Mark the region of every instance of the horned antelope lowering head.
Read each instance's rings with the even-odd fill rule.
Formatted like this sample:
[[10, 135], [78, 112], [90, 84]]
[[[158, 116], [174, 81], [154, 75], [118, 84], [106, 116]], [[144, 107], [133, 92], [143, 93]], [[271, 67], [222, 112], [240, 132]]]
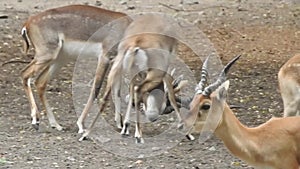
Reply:
[[[153, 90], [149, 91], [142, 96], [142, 102], [141, 100], [142, 108], [142, 112], [143, 110], [148, 121], [152, 122], [157, 120], [161, 114], [168, 114], [174, 111], [174, 109], [171, 104], [168, 95], [168, 89], [165, 83], [162, 82], [162, 83], [157, 86]], [[177, 76], [176, 79], [174, 74], [176, 69], [173, 69], [170, 73], [170, 74], [172, 78], [172, 84], [174, 91], [175, 94], [178, 94], [181, 90], [183, 88], [188, 84], [188, 81], [184, 79], [183, 75]], [[178, 104], [178, 106], [181, 106], [181, 99], [180, 97], [176, 97], [176, 101]], [[129, 100], [130, 94], [129, 96], [128, 94], [128, 102]]]
[[[226, 99], [229, 86], [229, 81], [225, 81], [225, 75], [229, 68], [239, 57], [239, 56], [232, 60], [222, 71], [218, 80], [205, 88], [200, 86], [204, 86], [200, 80], [199, 92], [196, 93], [190, 105], [190, 116], [183, 120], [186, 126], [194, 127], [195, 130], [203, 130], [205, 120], [212, 128], [214, 124], [215, 126], [214, 134], [222, 140], [231, 153], [248, 163], [258, 168], [287, 169], [298, 169], [300, 165], [300, 117], [273, 118], [258, 127], [250, 128], [243, 125], [236, 117], [226, 102]], [[206, 118], [211, 115], [215, 118]], [[206, 78], [206, 75], [202, 75], [202, 78]]]
[[[168, 93], [171, 104], [174, 108], [179, 120], [181, 119], [175, 98], [175, 95], [172, 84], [172, 77], [167, 72], [170, 63], [176, 56], [174, 55], [177, 43], [175, 38], [174, 25], [170, 20], [170, 18], [166, 18], [165, 16], [157, 14], [143, 14], [145, 15], [138, 16], [127, 28], [123, 39], [118, 46], [118, 53], [108, 77], [108, 83], [106, 91], [104, 95], [104, 100], [106, 100], [111, 90], [113, 89], [115, 105], [115, 115], [118, 127], [122, 129], [121, 134], [125, 135], [129, 135], [130, 114], [134, 100], [137, 115], [136, 116], [136, 130], [135, 135], [137, 144], [143, 142], [141, 129], [140, 129], [138, 105], [142, 100], [143, 96], [154, 89], [161, 84], [165, 83], [168, 89]], [[129, 73], [131, 78], [130, 87], [130, 97], [124, 121], [124, 126], [122, 123], [120, 90], [121, 86], [122, 76], [124, 72]], [[92, 128], [98, 116], [97, 116], [92, 124], [91, 123], [90, 129]], [[83, 135], [82, 139], [88, 135], [90, 130]], [[104, 107], [105, 103], [100, 108], [101, 112]]]
[[278, 75], [278, 79], [280, 91], [282, 97], [284, 108], [284, 117], [291, 116], [300, 115], [300, 63], [300, 54], [297, 54], [291, 58], [281, 67], [279, 72]]
[[[31, 17], [24, 23], [22, 30], [22, 35], [25, 41], [24, 46], [27, 52], [30, 43], [35, 49], [35, 55], [33, 60], [22, 71], [23, 86], [30, 102], [32, 122], [33, 126], [38, 129], [40, 114], [31, 87], [31, 79], [36, 75], [35, 85], [36, 85], [38, 94], [45, 109], [49, 120], [50, 126], [62, 131], [62, 127], [57, 122], [48, 103], [45, 95], [46, 85], [54, 74], [58, 72], [60, 68], [69, 62], [76, 59], [79, 55], [87, 57], [93, 57], [98, 58], [98, 63], [93, 85], [88, 102], [82, 114], [78, 120], [79, 132], [83, 132], [83, 122], [92, 102], [98, 94], [100, 89], [109, 64], [109, 58], [105, 56], [112, 46], [118, 43], [123, 36], [124, 31], [131, 21], [126, 14], [107, 10], [95, 7], [82, 5], [72, 5], [68, 6], [62, 7], [47, 10]], [[118, 18], [118, 22], [112, 22]], [[95, 35], [91, 40], [92, 35]], [[99, 30], [104, 32], [97, 32]]]

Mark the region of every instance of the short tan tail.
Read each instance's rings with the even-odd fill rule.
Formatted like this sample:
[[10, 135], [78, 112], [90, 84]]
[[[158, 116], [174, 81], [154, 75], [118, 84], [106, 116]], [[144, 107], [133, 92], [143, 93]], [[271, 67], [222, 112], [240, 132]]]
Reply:
[[29, 45], [30, 47], [29, 41], [30, 41], [28, 37], [26, 26], [24, 26], [21, 31], [21, 34], [24, 40], [23, 47], [23, 51], [26, 55], [28, 51], [29, 49]]

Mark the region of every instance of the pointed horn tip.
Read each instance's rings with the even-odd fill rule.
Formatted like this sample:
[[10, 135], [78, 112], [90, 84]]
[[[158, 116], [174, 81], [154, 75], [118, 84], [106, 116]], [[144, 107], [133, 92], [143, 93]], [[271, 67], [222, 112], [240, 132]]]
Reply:
[[240, 54], [236, 56], [228, 63], [234, 62], [233, 63], [239, 59], [242, 55]]
[[235, 57], [229, 62], [227, 64], [224, 68], [222, 72], [224, 72], [226, 75], [232, 65], [242, 56], [240, 55], [238, 55]]
[[170, 75], [173, 76], [174, 76], [176, 69], [177, 68], [173, 68], [171, 71]]
[[180, 80], [184, 78], [184, 75], [182, 74], [178, 76], [177, 79], [181, 79]]
[[238, 55], [233, 59], [235, 60], [236, 59], [237, 60], [243, 55], [240, 54]]
[[203, 66], [207, 67], [206, 66], [208, 63], [208, 61], [210, 57], [210, 55], [204, 60], [203, 65]]

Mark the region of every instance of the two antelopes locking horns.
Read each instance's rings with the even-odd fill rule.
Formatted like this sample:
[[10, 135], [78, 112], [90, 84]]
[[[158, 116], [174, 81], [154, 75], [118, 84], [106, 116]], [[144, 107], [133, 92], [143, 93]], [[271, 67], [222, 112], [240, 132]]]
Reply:
[[[209, 114], [221, 116], [217, 124], [217, 128], [213, 131], [224, 143], [231, 153], [244, 160], [250, 164], [257, 167], [282, 169], [288, 168], [299, 169], [300, 160], [300, 117], [286, 117], [299, 114], [300, 108], [300, 55], [291, 58], [280, 70], [278, 76], [279, 84], [284, 104], [284, 117], [271, 119], [265, 123], [255, 128], [249, 128], [241, 124], [227, 104], [226, 99], [229, 83], [226, 79], [226, 75], [230, 67], [241, 57], [238, 56], [228, 63], [221, 72], [217, 81], [205, 87], [207, 81], [209, 56], [203, 64], [201, 79], [196, 88], [196, 95], [184, 101], [177, 98], [176, 93], [188, 82], [173, 78], [173, 72], [168, 74], [170, 62], [176, 58], [175, 52], [177, 47], [176, 34], [173, 23], [161, 15], [149, 14], [141, 15], [133, 19], [123, 13], [111, 11], [95, 7], [82, 5], [73, 5], [47, 10], [31, 17], [25, 22], [21, 32], [24, 39], [24, 50], [28, 51], [30, 43], [35, 49], [34, 59], [22, 71], [23, 86], [30, 103], [32, 124], [37, 130], [39, 126], [40, 114], [31, 87], [31, 79], [36, 75], [35, 84], [38, 94], [45, 109], [51, 127], [62, 130], [62, 126], [58, 124], [47, 101], [45, 94], [46, 85], [54, 74], [63, 66], [69, 62], [77, 59], [77, 55], [97, 57], [98, 61], [95, 75], [89, 98], [86, 105], [77, 122], [79, 133], [83, 133], [81, 140], [90, 133], [100, 113], [104, 109], [111, 93], [113, 93], [115, 110], [115, 121], [122, 135], [129, 135], [129, 129], [131, 108], [135, 106], [136, 116], [135, 133], [136, 143], [144, 143], [140, 123], [140, 105], [144, 104], [145, 114], [149, 121], [154, 121], [162, 114], [171, 107], [175, 112], [180, 122], [179, 128], [188, 128], [187, 138], [193, 140], [192, 132], [201, 130]], [[93, 102], [98, 95], [105, 77], [108, 72], [108, 79], [99, 113], [89, 127], [85, 129], [84, 122]], [[120, 94], [123, 72], [130, 74], [129, 101], [124, 118], [121, 112], [121, 101]], [[180, 114], [178, 106], [189, 108], [189, 113], [184, 117]], [[150, 92], [160, 88], [163, 92], [154, 95]], [[100, 35], [89, 39], [97, 31], [100, 30]], [[117, 57], [109, 56], [113, 52], [117, 53]], [[108, 65], [113, 61], [110, 70]], [[117, 44], [119, 48], [112, 48]]]

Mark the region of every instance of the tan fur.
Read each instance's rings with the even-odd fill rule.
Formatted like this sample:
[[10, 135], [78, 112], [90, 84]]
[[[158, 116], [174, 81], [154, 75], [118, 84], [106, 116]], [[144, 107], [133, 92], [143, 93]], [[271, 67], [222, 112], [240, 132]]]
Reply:
[[[191, 114], [197, 113], [198, 116], [203, 117], [197, 119], [196, 123], [192, 122], [193, 120], [189, 119], [185, 119], [186, 125], [191, 126], [194, 124], [195, 130], [200, 131], [204, 125], [196, 125], [197, 123], [211, 119], [206, 119], [208, 112], [201, 109], [204, 103], [210, 103], [211, 106], [224, 106], [224, 112], [210, 112], [213, 115], [221, 115], [221, 120], [217, 122], [217, 127], [214, 132], [216, 136], [220, 138], [231, 153], [250, 164], [258, 168], [285, 169], [298, 169], [300, 165], [300, 117], [273, 118], [258, 127], [250, 128], [245, 126], [239, 121], [226, 103], [219, 100], [216, 95], [218, 91], [214, 91], [210, 96], [210, 98], [204, 97], [200, 94], [195, 96], [191, 108]], [[190, 118], [194, 118], [196, 116], [190, 116]], [[189, 124], [191, 121], [193, 124]]]
[[[45, 107], [51, 126], [61, 130], [62, 128], [56, 121], [46, 100], [45, 94], [44, 94], [47, 83], [56, 72], [67, 63], [75, 59], [80, 54], [85, 55], [92, 55], [99, 58], [94, 82], [88, 102], [82, 114], [77, 123], [81, 133], [83, 129], [83, 122], [92, 103], [98, 93], [105, 75], [109, 62], [107, 57], [101, 55], [106, 55], [112, 44], [117, 44], [123, 36], [124, 31], [132, 20], [125, 14], [90, 6], [82, 5], [72, 5], [68, 6], [62, 7], [47, 10], [31, 17], [23, 24], [22, 35], [24, 39], [24, 51], [26, 52], [29, 47], [29, 41], [35, 50], [35, 55], [33, 60], [22, 72], [23, 85], [26, 93], [29, 99], [32, 112], [33, 124], [36, 125], [38, 121], [39, 112], [36, 105], [29, 82], [32, 77], [37, 75], [37, 79], [35, 83], [42, 102]], [[104, 26], [113, 21], [122, 18], [118, 23], [117, 26], [113, 25], [104, 28]], [[90, 48], [88, 50], [82, 51], [77, 49], [85, 45]], [[94, 36], [94, 33], [101, 29], [101, 36], [98, 34]], [[112, 29], [114, 32], [110, 33]]]
[[298, 115], [300, 115], [300, 54], [298, 54], [288, 60], [280, 69], [278, 73], [278, 79], [280, 91], [283, 100], [284, 106], [284, 117]]
[[[130, 87], [130, 101], [134, 100], [136, 106], [141, 101], [143, 96], [163, 82], [167, 85], [169, 96], [171, 103], [180, 118], [178, 106], [176, 104], [175, 95], [172, 84], [173, 79], [166, 73], [171, 60], [175, 58], [173, 54], [175, 51], [177, 43], [173, 25], [164, 17], [150, 14], [146, 14], [138, 17], [128, 26], [123, 39], [118, 46], [118, 54], [108, 76], [108, 81], [107, 92], [113, 88], [116, 96], [120, 91], [118, 86], [123, 72], [127, 72], [133, 76], [129, 78], [135, 79], [135, 75], [141, 70], [136, 70], [134, 63], [139, 59], [138, 57], [147, 57], [146, 64], [146, 70], [142, 70], [146, 72], [145, 78], [137, 83], [131, 82]], [[138, 139], [142, 139], [139, 123], [139, 113], [137, 113], [136, 136], [138, 142], [143, 142]], [[128, 108], [123, 124], [129, 123], [129, 115], [131, 104], [130, 102]], [[150, 50], [153, 49], [157, 49], [165, 52], [167, 55], [160, 53], [156, 53]], [[129, 134], [125, 124], [121, 133], [124, 134]], [[135, 54], [135, 49], [146, 54], [142, 56]], [[83, 137], [87, 135], [90, 131], [89, 129]], [[121, 115], [121, 112], [116, 112], [117, 115]], [[125, 56], [129, 58], [127, 63]], [[121, 98], [115, 98], [116, 101]], [[123, 65], [127, 66], [126, 70]], [[91, 129], [94, 126], [90, 126]]]

